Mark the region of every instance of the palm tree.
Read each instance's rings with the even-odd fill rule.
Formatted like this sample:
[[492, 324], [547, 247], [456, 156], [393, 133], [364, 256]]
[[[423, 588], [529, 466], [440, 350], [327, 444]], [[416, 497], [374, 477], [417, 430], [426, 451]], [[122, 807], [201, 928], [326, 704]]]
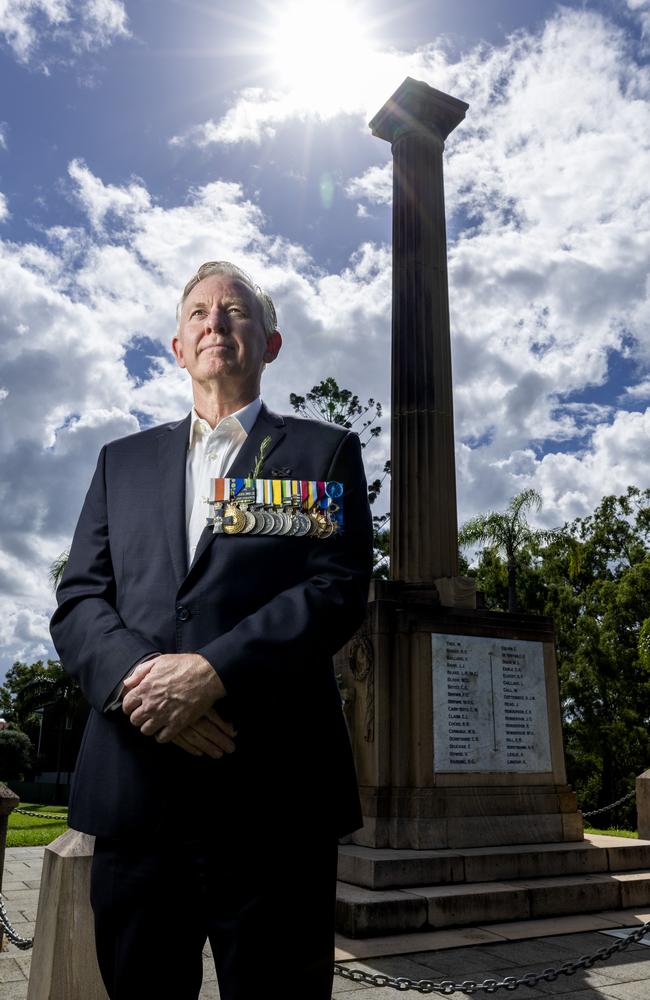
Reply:
[[[55, 799], [58, 803], [61, 778], [61, 765], [63, 752], [64, 732], [71, 727], [73, 717], [78, 710], [82, 697], [78, 684], [66, 673], [58, 661], [49, 661], [47, 670], [24, 685], [16, 696], [14, 707], [16, 715], [19, 719], [28, 720], [51, 705], [63, 707], [58, 722]], [[42, 726], [42, 714], [40, 722]]]
[[527, 522], [526, 512], [532, 509], [539, 511], [542, 505], [542, 499], [539, 493], [532, 488], [520, 492], [510, 500], [505, 512], [492, 511], [486, 514], [477, 515], [466, 522], [459, 531], [459, 542], [460, 546], [481, 545], [505, 552], [508, 575], [508, 610], [512, 613], [517, 612], [516, 583], [518, 566], [522, 549], [528, 546], [546, 543], [554, 537], [555, 532], [532, 528]]
[[51, 563], [49, 570], [49, 579], [54, 591], [58, 587], [67, 564], [69, 556], [69, 550], [65, 550]]

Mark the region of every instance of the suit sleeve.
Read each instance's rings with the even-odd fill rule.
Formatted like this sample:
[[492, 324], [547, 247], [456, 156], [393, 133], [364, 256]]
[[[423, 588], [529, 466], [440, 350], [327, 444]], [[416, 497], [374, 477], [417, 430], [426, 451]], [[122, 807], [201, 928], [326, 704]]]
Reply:
[[77, 680], [87, 701], [98, 711], [104, 711], [118, 685], [135, 663], [156, 650], [143, 636], [126, 628], [115, 608], [116, 584], [110, 550], [105, 475], [105, 446], [100, 453], [96, 469], [83, 505], [73, 539], [67, 564], [57, 591], [57, 607], [50, 624], [51, 635], [65, 670]]
[[366, 483], [358, 435], [350, 431], [341, 441], [334, 455], [326, 479], [342, 481], [344, 487], [343, 506], [344, 530], [327, 539], [313, 541], [304, 580], [279, 594], [252, 614], [241, 620], [233, 629], [213, 640], [197, 651], [209, 661], [220, 677], [229, 696], [245, 699], [252, 690], [263, 691], [270, 685], [285, 683], [292, 675], [308, 682], [310, 664], [326, 661], [352, 636], [365, 618], [372, 565], [373, 537]]

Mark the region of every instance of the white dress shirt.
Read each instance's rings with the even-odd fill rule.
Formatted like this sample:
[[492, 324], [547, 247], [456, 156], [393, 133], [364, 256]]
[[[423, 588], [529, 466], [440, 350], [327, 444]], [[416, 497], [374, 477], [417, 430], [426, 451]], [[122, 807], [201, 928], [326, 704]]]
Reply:
[[209, 495], [211, 479], [225, 476], [251, 431], [261, 408], [261, 400], [259, 396], [243, 408], [221, 419], [214, 429], [192, 409], [186, 468], [186, 490], [185, 497], [188, 569], [192, 562], [199, 539], [206, 525], [206, 517], [211, 513], [206, 501]]
[[[214, 429], [192, 408], [186, 468], [185, 508], [186, 512], [187, 565], [191, 565], [198, 542], [206, 523], [210, 510], [206, 502], [210, 488], [210, 479], [223, 477], [232, 464], [251, 431], [261, 408], [261, 398], [259, 396], [243, 408], [221, 419]], [[123, 681], [114, 690], [103, 711], [115, 710], [122, 705]], [[131, 674], [138, 664], [160, 654], [146, 654], [126, 673], [125, 678]]]

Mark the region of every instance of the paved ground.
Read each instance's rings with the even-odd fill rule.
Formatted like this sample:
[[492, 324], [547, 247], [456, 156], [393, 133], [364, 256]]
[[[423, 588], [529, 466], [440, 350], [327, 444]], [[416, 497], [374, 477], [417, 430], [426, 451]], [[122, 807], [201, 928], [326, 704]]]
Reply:
[[[500, 936], [498, 928], [505, 934], [506, 925], [493, 925], [485, 929], [411, 936], [413, 946], [422, 949], [400, 954], [384, 954], [391, 948], [386, 938], [374, 945], [366, 943], [365, 950], [384, 952], [380, 957], [368, 957], [344, 964], [371, 972], [418, 979], [454, 980], [517, 977], [529, 971], [536, 972], [598, 949], [610, 943], [613, 939], [596, 930], [568, 933], [552, 933], [580, 925], [613, 926], [610, 914], [605, 917], [566, 918], [548, 922], [537, 921], [509, 927], [510, 941]], [[521, 987], [514, 995], [528, 998], [560, 995], [563, 1000], [650, 1000], [650, 946], [634, 945], [607, 963], [553, 982], [546, 982], [535, 988]], [[13, 848], [6, 851], [3, 892], [11, 921], [22, 936], [32, 937], [36, 915], [43, 848]], [[0, 954], [0, 999], [5, 1000], [26, 1000], [31, 955], [9, 945]], [[389, 1000], [403, 991], [365, 986], [335, 977], [333, 997], [340, 1000]], [[199, 1000], [218, 1000], [219, 994], [209, 949], [204, 956], [204, 983]], [[355, 946], [340, 939], [338, 957]], [[273, 992], [266, 986], [254, 1000], [265, 1000]], [[291, 936], [287, 933], [287, 952], [280, 957], [291, 958]], [[403, 952], [408, 943], [403, 937], [393, 948]], [[447, 942], [456, 943], [455, 947], [439, 947]], [[525, 935], [541, 933], [545, 936], [529, 938]]]

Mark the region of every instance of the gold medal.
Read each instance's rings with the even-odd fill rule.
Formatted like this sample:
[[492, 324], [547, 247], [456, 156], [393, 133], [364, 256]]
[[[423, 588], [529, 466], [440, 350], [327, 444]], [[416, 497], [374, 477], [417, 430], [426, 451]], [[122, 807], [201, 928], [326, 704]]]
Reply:
[[327, 515], [319, 515], [320, 527], [320, 533], [319, 537], [323, 538], [327, 538], [331, 536], [334, 531], [334, 526], [333, 524]]
[[308, 533], [309, 537], [318, 537], [320, 534], [320, 524], [319, 519], [317, 515], [310, 511], [307, 515], [311, 523], [311, 526]]
[[225, 508], [224, 513], [223, 531], [228, 534], [236, 534], [242, 532], [247, 523], [246, 514], [233, 503], [228, 503]]

